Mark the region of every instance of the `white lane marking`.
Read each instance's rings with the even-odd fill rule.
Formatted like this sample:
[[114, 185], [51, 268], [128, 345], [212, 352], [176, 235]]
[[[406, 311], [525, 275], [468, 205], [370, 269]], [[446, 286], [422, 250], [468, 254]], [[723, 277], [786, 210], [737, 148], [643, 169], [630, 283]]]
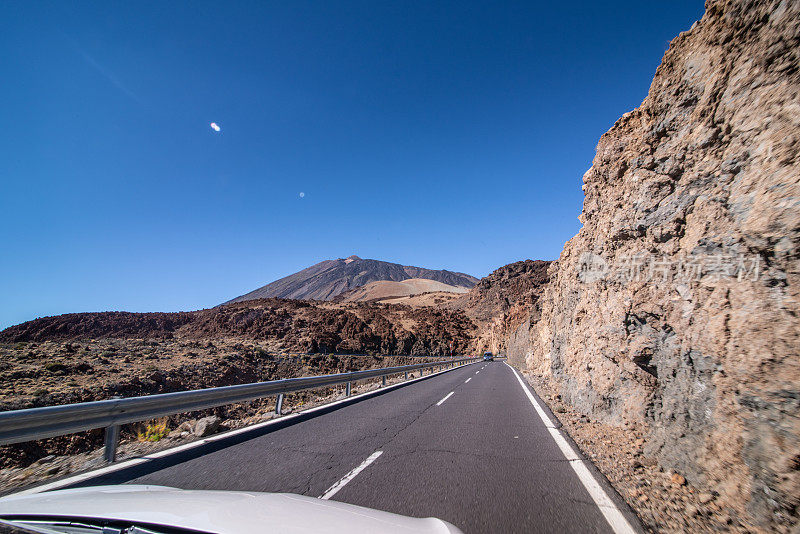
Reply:
[[382, 453], [382, 451], [376, 451], [357, 467], [348, 473], [340, 480], [332, 486], [322, 495], [318, 498], [326, 500], [331, 498], [356, 476], [378, 458]]
[[475, 365], [476, 362], [459, 365], [453, 368], [390, 385], [386, 387], [369, 391], [343, 399], [324, 404], [265, 422], [252, 425], [167, 449], [151, 454], [118, 462], [118, 463], [95, 470], [86, 472], [10, 494], [4, 496], [35, 494], [62, 488], [101, 476], [160, 458], [167, 457], [180, 452], [202, 446], [214, 441], [226, 439], [239, 434], [249, 432], [273, 425], [286, 422], [305, 415], [330, 408], [334, 406], [350, 402], [361, 397], [368, 397], [415, 382], [445, 373], [451, 370], [470, 365]]
[[464, 382], [467, 383], [473, 378], [471, 377], [469, 378]]
[[475, 374], [478, 374], [480, 372], [478, 371], [477, 370]]
[[615, 533], [620, 534], [634, 534], [635, 531], [627, 520], [594, 477], [583, 461], [576, 453], [550, 419], [536, 400], [515, 369], [507, 363], [505, 363], [513, 372], [529, 400], [544, 423], [559, 448], [566, 458], [585, 488], [588, 492]]
[[454, 394], [454, 392], [451, 392], [448, 394], [435, 405], [439, 406], [445, 402], [448, 398]]

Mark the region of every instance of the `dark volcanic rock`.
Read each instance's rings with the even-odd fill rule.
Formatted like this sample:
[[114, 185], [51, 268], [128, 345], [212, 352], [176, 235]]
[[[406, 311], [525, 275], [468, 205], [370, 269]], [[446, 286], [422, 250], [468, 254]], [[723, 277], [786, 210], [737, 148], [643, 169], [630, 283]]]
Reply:
[[360, 303], [337, 304], [278, 299], [261, 299], [230, 304], [207, 310], [173, 313], [144, 313], [108, 312], [73, 314], [42, 318], [11, 327], [0, 332], [0, 343], [84, 340], [89, 339], [160, 339], [207, 340], [233, 338], [271, 342], [277, 350], [302, 352], [390, 354], [423, 354], [442, 355], [467, 352], [472, 345], [475, 326], [462, 311], [430, 308], [416, 310], [407, 306]]
[[484, 278], [465, 295], [448, 303], [445, 307], [463, 311], [478, 325], [480, 330], [476, 347], [478, 351], [489, 350], [495, 353], [506, 353], [513, 364], [524, 365], [524, 355], [527, 349], [527, 333], [530, 324], [534, 324], [540, 315], [539, 299], [549, 280], [548, 273], [549, 261], [535, 260], [524, 260], [501, 267]]

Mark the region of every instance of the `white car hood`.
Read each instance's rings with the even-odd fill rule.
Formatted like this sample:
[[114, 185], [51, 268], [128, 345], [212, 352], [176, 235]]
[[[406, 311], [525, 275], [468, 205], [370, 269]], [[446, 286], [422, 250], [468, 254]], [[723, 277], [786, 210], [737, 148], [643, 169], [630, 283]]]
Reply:
[[434, 518], [413, 518], [348, 504], [285, 493], [268, 493], [224, 491], [184, 490], [160, 486], [131, 485], [118, 485], [61, 490], [29, 495], [11, 496], [0, 499], [0, 518], [7, 519], [13, 516], [38, 516], [84, 518], [99, 518], [170, 526], [220, 534], [269, 532], [294, 533], [329, 533], [356, 532], [456, 534], [462, 532], [447, 522]]

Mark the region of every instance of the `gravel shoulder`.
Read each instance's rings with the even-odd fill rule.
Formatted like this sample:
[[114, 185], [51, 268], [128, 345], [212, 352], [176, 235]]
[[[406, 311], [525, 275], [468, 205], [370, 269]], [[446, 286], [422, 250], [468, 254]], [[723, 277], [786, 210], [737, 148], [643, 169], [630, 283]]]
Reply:
[[561, 422], [564, 428], [586, 457], [590, 459], [637, 514], [651, 532], [667, 533], [690, 532], [752, 532], [757, 530], [739, 521], [735, 510], [719, 506], [716, 502], [717, 495], [712, 492], [703, 492], [691, 486], [682, 474], [661, 469], [654, 458], [646, 456], [642, 449], [646, 439], [638, 427], [616, 427], [594, 421], [577, 412], [564, 402], [554, 385], [536, 373], [523, 371], [525, 377]]

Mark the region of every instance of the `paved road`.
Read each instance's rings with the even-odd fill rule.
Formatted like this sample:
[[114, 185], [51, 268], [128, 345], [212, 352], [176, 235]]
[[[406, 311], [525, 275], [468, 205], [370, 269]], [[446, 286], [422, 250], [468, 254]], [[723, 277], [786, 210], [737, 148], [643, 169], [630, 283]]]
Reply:
[[91, 480], [88, 484], [113, 483], [148, 483], [191, 489], [215, 489], [286, 492], [327, 498], [416, 517], [432, 516], [447, 520], [469, 533], [494, 532], [612, 532], [610, 526], [537, 414], [512, 369], [501, 361], [466, 366], [353, 402], [285, 426], [277, 425]]

